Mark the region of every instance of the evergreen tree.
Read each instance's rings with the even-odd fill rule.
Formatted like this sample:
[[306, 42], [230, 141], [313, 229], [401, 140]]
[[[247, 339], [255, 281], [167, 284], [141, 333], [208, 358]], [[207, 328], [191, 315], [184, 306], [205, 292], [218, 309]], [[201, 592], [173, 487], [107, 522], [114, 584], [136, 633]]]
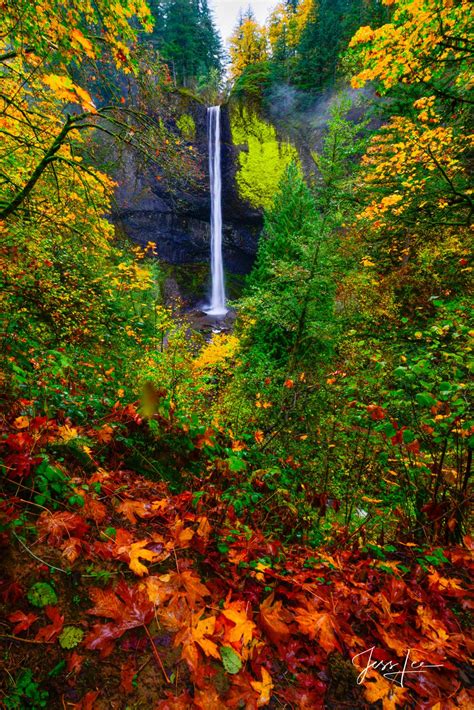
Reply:
[[348, 44], [352, 36], [359, 26], [367, 24], [377, 26], [383, 23], [388, 18], [390, 10], [381, 0], [318, 0], [314, 12], [310, 14], [303, 30], [297, 50], [298, 54], [295, 83], [304, 90], [321, 89], [329, 83], [333, 83], [336, 76], [339, 56]]
[[212, 71], [222, 72], [222, 44], [221, 39], [215, 27], [207, 0], [152, 0], [151, 8], [156, 20], [151, 42], [168, 64], [175, 83], [184, 86], [192, 86], [206, 79]]

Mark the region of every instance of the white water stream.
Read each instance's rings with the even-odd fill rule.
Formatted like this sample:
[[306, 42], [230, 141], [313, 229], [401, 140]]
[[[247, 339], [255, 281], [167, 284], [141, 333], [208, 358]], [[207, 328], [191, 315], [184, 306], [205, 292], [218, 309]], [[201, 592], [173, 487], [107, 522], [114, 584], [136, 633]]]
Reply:
[[210, 304], [204, 310], [208, 315], [223, 316], [227, 313], [222, 252], [222, 238], [221, 169], [220, 120], [220, 106], [208, 107], [208, 136], [211, 207], [211, 264], [212, 286]]

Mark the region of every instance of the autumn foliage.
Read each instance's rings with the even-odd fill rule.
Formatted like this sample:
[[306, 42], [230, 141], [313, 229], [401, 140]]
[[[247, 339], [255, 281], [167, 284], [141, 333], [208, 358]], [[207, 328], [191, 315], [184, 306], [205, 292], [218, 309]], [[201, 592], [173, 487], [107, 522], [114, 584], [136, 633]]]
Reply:
[[[274, 708], [468, 709], [474, 705], [471, 687], [473, 539], [470, 535], [474, 430], [469, 398], [472, 386], [471, 233], [473, 206], [472, 181], [470, 3], [460, 0], [307, 1], [278, 3], [264, 28], [248, 13], [242, 16], [230, 43], [235, 94], [248, 104], [234, 107], [234, 140], [251, 133], [235, 185], [254, 206], [264, 205], [264, 225], [253, 270], [244, 285], [230, 333], [199, 331], [188, 312], [164, 299], [166, 271], [159, 259], [159, 245], [133, 246], [110, 219], [116, 185], [108, 162], [138, 153], [159, 184], [164, 175], [191, 192], [202, 169], [191, 141], [197, 127], [187, 113], [178, 117], [169, 67], [141, 41], [153, 28], [152, 12], [141, 0], [36, 2], [2, 2], [0, 64], [0, 221], [2, 281], [0, 468], [0, 544], [3, 564], [0, 585], [1, 704], [8, 710], [26, 708], [196, 710]], [[312, 144], [313, 112], [304, 113], [299, 145], [282, 147], [265, 104], [271, 87], [307, 89], [306, 107], [314, 104], [315, 66], [319, 77], [350, 81], [363, 99], [332, 98], [318, 140]]]
[[[52, 678], [47, 687], [65, 702], [85, 707], [93, 692], [95, 708], [110, 706], [124, 693], [156, 707], [208, 708], [211, 701], [222, 707], [263, 707], [276, 695], [290, 707], [315, 708], [349, 700], [353, 704], [381, 701], [385, 708], [405, 707], [415, 698], [418, 707], [430, 708], [451, 696], [451, 707], [465, 707], [469, 697], [459, 684], [470, 643], [459, 627], [471, 607], [468, 571], [471, 553], [461, 546], [442, 552], [409, 544], [397, 544], [387, 556], [367, 553], [354, 544], [341, 549], [340, 543], [316, 550], [300, 545], [283, 545], [254, 527], [242, 523], [220, 495], [231, 473], [218, 458], [211, 462], [206, 486], [173, 496], [165, 484], [149, 481], [117, 466], [115, 438], [120, 430], [148, 427], [131, 405], [125, 418], [109, 417], [113, 438], [104, 451], [99, 429], [73, 428], [78, 442], [86, 434], [92, 444], [86, 448], [90, 474], [83, 474], [71, 461], [49, 465], [70, 471], [66, 482], [82, 499], [81, 505], [28, 513], [18, 495], [2, 502], [2, 523], [16, 520], [14, 538], [22, 561], [8, 562], [1, 592], [9, 628], [3, 632], [3, 643], [29, 647], [29, 663], [35, 664], [35, 648], [45, 643], [51, 668], [63, 657], [68, 673], [65, 687]], [[28, 481], [23, 462], [62, 441], [68, 424], [20, 415], [5, 429], [10, 468], [7, 480], [13, 491], [18, 480]], [[435, 667], [418, 676], [407, 675], [403, 683], [394, 683], [369, 667], [358, 686], [356, 677], [366, 669], [365, 654], [375, 646], [374, 661], [397, 661], [410, 649], [411, 661]], [[30, 586], [38, 579], [54, 593], [53, 602], [32, 612]], [[72, 627], [81, 632], [69, 651], [64, 630]], [[92, 664], [95, 669], [92, 687], [85, 671]], [[152, 696], [148, 688], [149, 678], [154, 677]]]

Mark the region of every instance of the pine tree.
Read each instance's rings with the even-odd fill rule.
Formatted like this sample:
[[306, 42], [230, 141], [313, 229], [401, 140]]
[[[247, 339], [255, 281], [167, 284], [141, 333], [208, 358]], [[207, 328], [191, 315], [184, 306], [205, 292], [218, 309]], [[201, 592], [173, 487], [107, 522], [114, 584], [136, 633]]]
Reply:
[[194, 86], [209, 76], [212, 71], [222, 73], [222, 42], [214, 24], [207, 0], [152, 0], [151, 8], [156, 20], [155, 27], [151, 41], [169, 67], [175, 83], [184, 86]]

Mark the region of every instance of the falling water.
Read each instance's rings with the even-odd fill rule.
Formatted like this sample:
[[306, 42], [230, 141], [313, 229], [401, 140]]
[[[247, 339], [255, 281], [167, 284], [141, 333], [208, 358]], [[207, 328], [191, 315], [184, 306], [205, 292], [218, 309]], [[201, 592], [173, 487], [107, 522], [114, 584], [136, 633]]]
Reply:
[[210, 304], [205, 310], [209, 315], [222, 316], [227, 314], [222, 253], [222, 217], [221, 194], [220, 129], [220, 106], [208, 107], [209, 166], [210, 178], [211, 210], [211, 263], [212, 287]]

